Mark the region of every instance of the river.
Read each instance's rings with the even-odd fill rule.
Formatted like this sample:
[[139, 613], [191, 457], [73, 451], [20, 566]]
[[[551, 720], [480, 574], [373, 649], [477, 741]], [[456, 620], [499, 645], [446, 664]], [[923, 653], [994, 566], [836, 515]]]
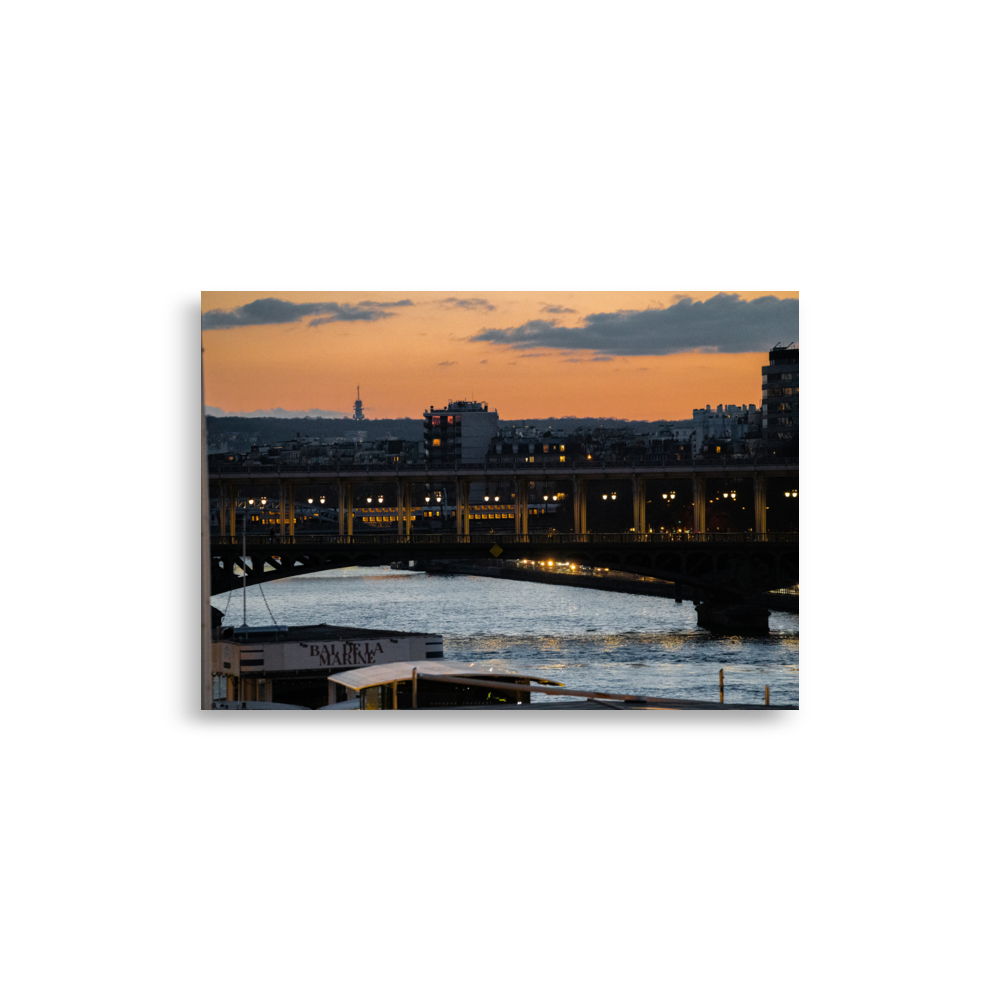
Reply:
[[[798, 705], [798, 614], [771, 612], [769, 637], [719, 636], [697, 626], [694, 604], [661, 598], [472, 576], [442, 576], [380, 568], [352, 568], [326, 571], [247, 588], [247, 622], [251, 625], [271, 624], [270, 612], [280, 625], [321, 624], [443, 634], [445, 659], [480, 662], [486, 670], [511, 668], [556, 680], [572, 689], [717, 701], [719, 668], [725, 669], [725, 702], [763, 704], [765, 684], [770, 686], [771, 704]], [[242, 590], [214, 597], [211, 603], [226, 612], [225, 626], [243, 622]]]

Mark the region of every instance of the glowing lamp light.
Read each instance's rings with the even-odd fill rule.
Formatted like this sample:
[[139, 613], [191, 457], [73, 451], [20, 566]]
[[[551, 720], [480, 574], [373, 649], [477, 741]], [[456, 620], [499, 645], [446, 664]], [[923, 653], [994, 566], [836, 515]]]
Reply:
[[785, 494], [786, 497], [789, 497], [791, 495], [790, 493], [786, 491]]
[[500, 498], [498, 497], [500, 496], [495, 496], [494, 499], [495, 502], [498, 502]]
[[319, 500], [320, 504], [325, 504], [325, 496], [321, 496]]
[[313, 504], [313, 498], [308, 498], [307, 501], [308, 504]]
[[544, 495], [546, 496], [543, 496], [543, 500], [547, 501], [548, 499], [548, 495]]
[[607, 494], [603, 494], [605, 495], [602, 495], [602, 499], [607, 500], [608, 498]]
[[425, 496], [425, 502], [428, 503], [430, 502], [430, 498], [429, 496]]
[[668, 494], [667, 493], [663, 493], [662, 495], [663, 499], [667, 499], [668, 498]]
[[612, 500], [616, 500], [617, 496], [617, 495], [614, 491], [611, 495]]
[[371, 503], [372, 499], [372, 497], [367, 497], [367, 502], [370, 503]]
[[248, 500], [249, 505], [254, 505], [254, 501], [252, 498]]

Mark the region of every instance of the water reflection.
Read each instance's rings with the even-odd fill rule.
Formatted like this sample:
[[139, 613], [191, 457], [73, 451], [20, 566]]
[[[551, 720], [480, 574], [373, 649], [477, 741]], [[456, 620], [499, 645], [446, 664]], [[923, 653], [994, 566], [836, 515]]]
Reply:
[[[749, 638], [718, 636], [697, 627], [694, 605], [660, 598], [475, 577], [444, 577], [356, 567], [263, 584], [269, 606], [281, 624], [310, 624], [322, 621], [347, 626], [442, 633], [446, 658], [482, 661], [485, 669], [520, 669], [538, 675], [556, 675], [566, 686], [590, 690], [717, 700], [719, 667], [725, 670], [727, 703], [763, 703], [764, 684], [770, 685], [772, 704], [798, 704], [798, 615], [772, 612], [770, 636]], [[251, 625], [271, 622], [258, 585], [247, 590], [247, 619]], [[226, 625], [242, 621], [242, 594], [237, 591], [212, 599], [220, 610], [227, 608]]]

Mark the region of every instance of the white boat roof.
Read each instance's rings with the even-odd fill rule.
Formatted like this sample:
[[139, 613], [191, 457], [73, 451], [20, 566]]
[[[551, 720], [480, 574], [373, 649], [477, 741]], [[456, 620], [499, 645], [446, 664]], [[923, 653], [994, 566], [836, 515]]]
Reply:
[[358, 692], [365, 688], [411, 680], [415, 668], [424, 678], [435, 674], [487, 678], [494, 677], [499, 681], [525, 680], [556, 686], [563, 686], [559, 682], [514, 672], [501, 672], [472, 661], [425, 660], [399, 661], [365, 667], [330, 675], [328, 679]]

